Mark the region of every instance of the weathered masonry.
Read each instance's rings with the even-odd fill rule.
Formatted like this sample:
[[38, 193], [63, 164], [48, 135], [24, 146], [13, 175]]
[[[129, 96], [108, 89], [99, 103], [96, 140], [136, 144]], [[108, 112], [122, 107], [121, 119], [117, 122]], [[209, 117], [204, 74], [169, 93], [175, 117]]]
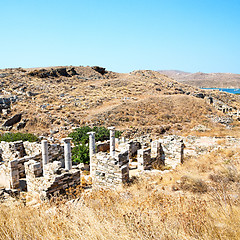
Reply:
[[[128, 150], [117, 151], [115, 143], [115, 127], [109, 128], [110, 132], [110, 142], [109, 147], [110, 153], [104, 152], [93, 153], [93, 149], [90, 148], [90, 157], [91, 155], [90, 166], [93, 185], [93, 188], [97, 188], [101, 187], [112, 188], [120, 186], [125, 183], [129, 182], [129, 155]], [[90, 142], [92, 141], [94, 142], [96, 141], [91, 139], [94, 138], [94, 134], [89, 134], [90, 138]]]
[[[80, 165], [72, 165], [71, 146], [71, 138], [62, 139], [63, 145], [59, 144], [49, 144], [46, 140], [42, 140], [41, 144], [18, 141], [10, 143], [0, 142], [0, 156], [1, 160], [0, 169], [0, 183], [1, 187], [15, 189], [22, 191], [37, 192], [44, 198], [54, 195], [64, 193], [67, 188], [81, 184], [81, 169]], [[174, 136], [169, 136], [153, 141], [147, 136], [131, 140], [123, 138], [120, 140], [115, 138], [115, 128], [110, 126], [110, 140], [103, 142], [95, 142], [95, 132], [89, 132], [90, 173], [92, 180], [92, 189], [103, 188], [117, 188], [129, 182], [129, 171], [134, 168], [140, 172], [157, 168], [162, 165], [169, 165], [173, 168], [184, 161], [184, 144], [180, 137]]]
[[[151, 139], [144, 138], [127, 141], [123, 138], [120, 142], [119, 139], [115, 139], [115, 127], [110, 128], [110, 143], [106, 143], [103, 148], [103, 143], [97, 143], [97, 148], [93, 143], [95, 144], [95, 135], [93, 132], [89, 133], [90, 146], [90, 167], [93, 184], [93, 188], [97, 188], [101, 187], [108, 188], [112, 188], [120, 186], [129, 181], [129, 174], [130, 166], [136, 165], [139, 171], [149, 170], [164, 165], [170, 165], [173, 167], [183, 162], [184, 158], [184, 144], [182, 140], [175, 136], [169, 136], [159, 140], [151, 141]], [[99, 149], [98, 144], [106, 151], [102, 151], [95, 153], [95, 149]]]
[[[9, 161], [2, 164], [0, 168], [0, 182], [3, 187], [13, 189], [26, 190], [30, 192], [38, 192], [43, 198], [63, 192], [68, 188], [80, 184], [80, 170], [76, 167], [72, 167], [70, 138], [63, 139], [64, 147], [57, 144], [50, 144], [44, 139], [41, 144], [32, 144], [32, 146], [38, 146], [39, 150], [37, 153], [31, 156], [22, 156], [26, 154], [24, 146], [22, 142], [6, 143], [1, 143], [9, 153]], [[17, 156], [21, 157], [13, 160], [10, 159]], [[17, 155], [13, 153], [12, 149], [16, 150]], [[4, 155], [4, 159], [6, 160], [6, 155]]]

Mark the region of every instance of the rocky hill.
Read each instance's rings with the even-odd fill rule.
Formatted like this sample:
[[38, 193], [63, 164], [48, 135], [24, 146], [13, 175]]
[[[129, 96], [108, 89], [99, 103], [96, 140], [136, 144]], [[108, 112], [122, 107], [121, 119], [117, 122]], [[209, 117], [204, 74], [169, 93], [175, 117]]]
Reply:
[[174, 70], [161, 70], [160, 73], [167, 75], [167, 76], [176, 80], [182, 83], [183, 83], [198, 87], [211, 88], [240, 88], [240, 74], [226, 73], [201, 73], [203, 72], [192, 73]]
[[51, 135], [58, 138], [67, 135], [73, 128], [83, 125], [102, 125], [106, 126], [115, 125], [118, 129], [125, 130], [126, 135], [149, 133], [162, 134], [166, 132], [179, 134], [188, 132], [196, 126], [203, 123], [210, 128], [216, 125], [216, 117], [222, 119], [225, 115], [208, 102], [209, 96], [233, 111], [237, 111], [239, 107], [239, 96], [215, 91], [207, 91], [178, 82], [158, 72], [148, 70], [136, 71], [125, 74], [112, 72], [100, 67], [72, 67], [57, 67], [26, 69], [19, 68], [15, 69], [0, 69], [0, 105], [1, 111], [0, 120], [1, 132], [10, 131], [32, 132], [41, 135]]
[[[129, 150], [126, 155], [122, 152], [113, 158], [107, 153], [99, 153], [95, 160], [100, 160], [99, 171], [95, 171], [95, 179], [88, 175], [89, 171], [85, 169], [85, 164], [81, 164], [81, 174], [74, 163], [73, 172], [61, 168], [62, 163], [55, 160], [63, 157], [63, 147], [59, 144], [51, 144], [48, 148], [49, 156], [53, 162], [44, 166], [45, 178], [42, 174], [41, 163], [33, 161], [33, 157], [39, 160], [42, 144], [21, 142], [9, 143], [1, 142], [2, 180], [6, 180], [6, 175], [22, 185], [26, 178], [28, 192], [18, 193], [17, 189], [0, 188], [0, 222], [1, 226], [0, 239], [135, 239], [240, 239], [239, 223], [240, 219], [240, 163], [239, 159], [240, 149], [239, 119], [240, 96], [217, 91], [204, 90], [178, 82], [158, 72], [152, 71], [136, 71], [126, 74], [110, 72], [100, 67], [71, 67], [38, 68], [34, 69], [0, 69], [0, 133], [17, 131], [36, 133], [56, 140], [67, 135], [75, 127], [86, 125], [116, 126], [118, 130], [124, 130], [124, 135], [130, 137], [140, 135], [142, 140], [147, 139], [137, 157], [131, 152], [132, 161], [128, 166]], [[128, 171], [129, 165], [130, 182], [119, 189], [91, 189], [96, 180], [103, 179], [108, 175], [108, 180], [112, 185], [114, 170], [121, 179]], [[163, 156], [166, 161], [165, 165], [153, 165], [154, 152], [145, 146], [154, 147], [156, 138], [159, 147], [155, 154]], [[36, 194], [35, 190], [41, 191], [45, 188], [45, 192], [56, 189], [54, 197], [49, 200]], [[152, 165], [153, 169], [144, 171], [139, 169], [144, 154], [145, 161]], [[135, 146], [121, 138], [117, 145], [118, 149], [130, 149], [125, 146]], [[81, 185], [73, 188], [74, 179], [79, 182], [81, 176]], [[147, 133], [155, 137], [141, 136]], [[59, 189], [67, 189], [62, 195]], [[15, 159], [9, 164], [11, 158]]]

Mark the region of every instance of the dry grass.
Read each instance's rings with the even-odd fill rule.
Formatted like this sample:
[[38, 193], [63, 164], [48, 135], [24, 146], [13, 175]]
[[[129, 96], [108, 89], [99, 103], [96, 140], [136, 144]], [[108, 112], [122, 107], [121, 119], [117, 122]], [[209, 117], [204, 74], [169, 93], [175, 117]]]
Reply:
[[[218, 149], [205, 155], [194, 158], [188, 159], [174, 170], [164, 174], [145, 175], [136, 179], [131, 185], [117, 191], [100, 190], [91, 192], [80, 189], [68, 191], [68, 199], [59, 198], [45, 204], [31, 205], [26, 205], [20, 201], [13, 203], [1, 203], [0, 208], [0, 239], [93, 239], [99, 240], [104, 239], [170, 239], [192, 239], [205, 239], [209, 240], [222, 239], [240, 239], [239, 225], [240, 221], [240, 200], [239, 189], [240, 181], [239, 172], [240, 168], [239, 155], [240, 149], [236, 148]], [[178, 187], [178, 191], [171, 189], [174, 184]], [[75, 193], [77, 198], [72, 200]]]
[[92, 194], [85, 199], [84, 204], [75, 204], [43, 205], [37, 208], [23, 206], [22, 204], [9, 206], [1, 205], [0, 210], [0, 238], [3, 239], [239, 239], [240, 233], [238, 226], [240, 218], [239, 205], [229, 199], [225, 201], [226, 196], [221, 195], [217, 193], [212, 196], [209, 195], [207, 200], [196, 196], [189, 197], [185, 196], [174, 196], [166, 194], [162, 191], [152, 190], [144, 185], [128, 189], [119, 193], [115, 193], [107, 191]]
[[[3, 80], [5, 90], [10, 93], [15, 94], [19, 92], [23, 83], [26, 92], [30, 91], [39, 95], [29, 97], [24, 93], [19, 95], [20, 101], [16, 102], [12, 107], [10, 116], [16, 113], [22, 112], [24, 118], [29, 120], [25, 128], [21, 130], [39, 134], [49, 134], [49, 129], [62, 129], [54, 137], [59, 138], [65, 136], [71, 131], [71, 127], [75, 127], [81, 125], [114, 125], [122, 129], [133, 127], [141, 127], [145, 133], [149, 127], [153, 127], [155, 132], [164, 125], [170, 125], [170, 131], [177, 132], [177, 134], [189, 132], [195, 125], [202, 124], [206, 125], [212, 128], [211, 120], [206, 115], [220, 115], [211, 105], [206, 104], [205, 100], [189, 96], [193, 93], [200, 90], [190, 86], [184, 85], [153, 71], [138, 71], [128, 74], [109, 73], [103, 76], [89, 67], [74, 67], [79, 74], [71, 77], [59, 77], [39, 78], [28, 75], [29, 69], [24, 72], [16, 69], [11, 71], [11, 78], [7, 77]], [[235, 95], [229, 104], [234, 107], [238, 98]]]
[[[78, 191], [79, 198], [74, 200], [62, 199], [39, 205], [33, 206], [25, 205], [19, 201], [9, 204], [5, 203], [0, 205], [0, 239], [99, 239], [190, 239], [240, 239], [239, 225], [240, 219], [240, 203], [238, 193], [234, 185], [239, 184], [239, 178], [221, 178], [210, 180], [204, 177], [203, 173], [199, 172], [198, 179], [191, 177], [182, 177], [185, 183], [182, 191], [172, 191], [171, 186], [173, 182], [186, 172], [186, 166], [182, 165], [174, 172], [163, 175], [149, 175], [137, 178], [133, 184], [117, 191], [102, 190], [89, 192]], [[229, 156], [229, 151], [223, 152], [216, 152], [215, 156], [222, 156], [222, 158], [211, 162], [210, 165], [221, 167], [223, 158], [229, 157], [231, 164], [235, 164], [234, 159], [237, 152], [233, 150]], [[230, 177], [229, 173], [222, 171], [220, 175]], [[190, 175], [197, 172], [199, 167], [194, 168], [192, 163], [193, 171]], [[232, 176], [237, 176], [237, 172], [231, 172]], [[197, 191], [203, 187], [204, 181], [204, 191]], [[72, 197], [71, 191], [68, 196]]]

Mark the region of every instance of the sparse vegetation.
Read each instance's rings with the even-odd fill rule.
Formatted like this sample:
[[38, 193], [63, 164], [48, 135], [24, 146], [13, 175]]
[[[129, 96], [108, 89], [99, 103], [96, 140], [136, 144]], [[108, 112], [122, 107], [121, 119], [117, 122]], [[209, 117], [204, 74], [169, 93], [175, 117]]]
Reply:
[[[222, 114], [215, 110], [212, 105], [206, 104], [205, 100], [194, 96], [194, 93], [198, 92], [210, 94], [202, 90], [179, 83], [155, 71], [135, 71], [129, 74], [114, 73], [109, 71], [103, 75], [90, 67], [53, 67], [55, 68], [33, 69], [26, 69], [24, 73], [18, 69], [8, 69], [0, 70], [0, 74], [11, 75], [11, 78], [7, 77], [2, 78], [5, 91], [13, 95], [17, 94], [12, 89], [20, 89], [20, 85], [27, 92], [31, 92], [35, 97], [29, 97], [25, 95], [21, 95], [22, 100], [17, 102], [12, 106], [10, 115], [16, 114], [20, 112], [24, 112], [22, 117], [28, 121], [25, 127], [21, 131], [26, 131], [42, 135], [48, 135], [50, 129], [57, 130], [53, 135], [57, 138], [64, 137], [70, 133], [68, 126], [77, 127], [86, 125], [103, 126], [115, 126], [121, 129], [125, 129], [131, 126], [136, 127], [144, 134], [148, 133], [150, 127], [151, 133], [160, 135], [166, 131], [157, 131], [162, 127], [170, 134], [175, 132], [189, 134], [196, 125], [203, 124], [211, 130], [214, 124], [208, 116], [213, 115], [218, 116]], [[235, 109], [240, 109], [239, 96], [220, 92], [212, 93], [214, 98], [218, 99]], [[66, 69], [67, 74], [61, 74], [63, 68]], [[0, 119], [0, 124], [4, 123], [4, 119]], [[159, 87], [162, 91], [155, 91]], [[167, 130], [164, 126], [171, 126]]]
[[35, 142], [39, 140], [38, 137], [33, 134], [27, 133], [23, 133], [17, 132], [19, 133], [5, 133], [1, 135], [0, 136], [0, 142], [2, 141], [9, 142], [20, 141], [20, 140], [24, 141]]
[[[72, 202], [68, 202], [68, 199], [56, 199], [55, 202], [42, 204], [37, 207], [25, 206], [19, 202], [15, 204], [7, 205], [2, 204], [0, 207], [0, 239], [7, 239], [92, 239], [132, 239], [167, 239], [171, 240], [176, 239], [204, 239], [208, 240], [223, 239], [230, 239], [237, 240], [240, 236], [239, 224], [240, 218], [240, 204], [233, 199], [229, 193], [216, 188], [210, 192], [200, 195], [197, 193], [174, 194], [177, 192], [171, 192], [166, 188], [156, 185], [149, 184], [150, 181], [165, 181], [156, 176], [148, 179], [143, 178], [138, 180], [131, 186], [117, 192], [105, 190], [85, 194], [80, 191], [81, 201]], [[167, 179], [170, 176], [163, 176]]]

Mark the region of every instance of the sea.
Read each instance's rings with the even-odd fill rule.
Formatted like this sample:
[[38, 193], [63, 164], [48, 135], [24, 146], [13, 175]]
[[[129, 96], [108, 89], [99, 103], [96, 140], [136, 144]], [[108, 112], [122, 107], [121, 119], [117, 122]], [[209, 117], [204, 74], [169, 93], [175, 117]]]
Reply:
[[201, 89], [212, 90], [217, 90], [230, 93], [235, 94], [240, 94], [240, 89], [238, 88], [203, 88]]

